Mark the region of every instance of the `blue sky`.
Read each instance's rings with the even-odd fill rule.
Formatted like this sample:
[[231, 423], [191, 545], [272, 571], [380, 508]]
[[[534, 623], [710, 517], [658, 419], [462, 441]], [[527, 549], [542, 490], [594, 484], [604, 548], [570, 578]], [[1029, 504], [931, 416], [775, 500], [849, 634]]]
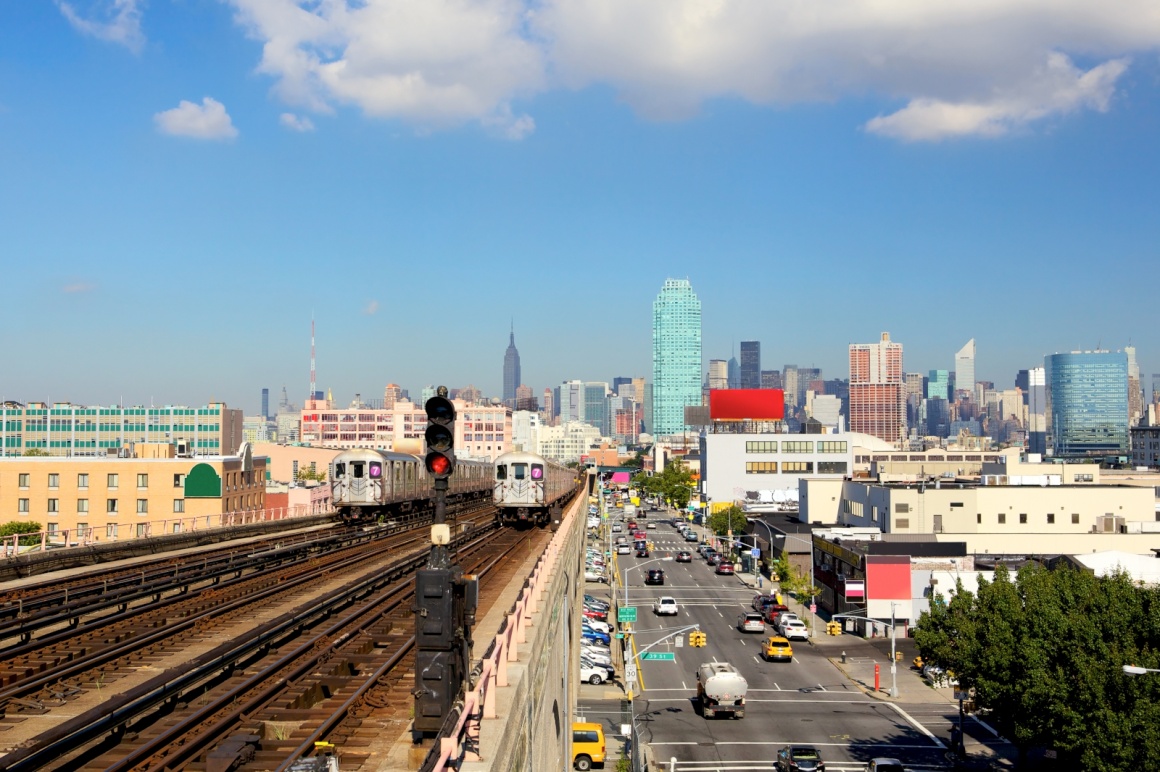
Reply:
[[908, 371], [953, 367], [953, 353], [970, 337], [978, 339], [978, 377], [1005, 385], [1053, 351], [1135, 344], [1144, 376], [1160, 369], [1156, 283], [1160, 155], [1160, 16], [1152, 3], [1059, 1], [1046, 13], [1032, 0], [1001, 3], [838, 0], [805, 17], [799, 4], [745, 0], [614, 3], [604, 0], [361, 2], [81, 0], [0, 4], [0, 224], [5, 304], [0, 398], [201, 405], [214, 398], [254, 411], [262, 386], [300, 401], [308, 386], [310, 313], [317, 320], [318, 382], [341, 400], [380, 395], [384, 383], [500, 386], [509, 320], [514, 316], [525, 381], [538, 392], [561, 379], [651, 374], [651, 304], [666, 276], [689, 277], [703, 302], [705, 358], [728, 357], [732, 341], [760, 339], [766, 369], [793, 363], [845, 377], [847, 343], [874, 341], [883, 329], [903, 343]]

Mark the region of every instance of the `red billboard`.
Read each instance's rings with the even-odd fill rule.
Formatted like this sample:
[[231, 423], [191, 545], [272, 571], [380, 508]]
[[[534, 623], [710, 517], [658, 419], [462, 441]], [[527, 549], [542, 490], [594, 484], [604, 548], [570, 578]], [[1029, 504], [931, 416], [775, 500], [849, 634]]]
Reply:
[[757, 421], [780, 420], [784, 419], [784, 391], [779, 389], [729, 389], [729, 390], [710, 390], [710, 420], [715, 421]]

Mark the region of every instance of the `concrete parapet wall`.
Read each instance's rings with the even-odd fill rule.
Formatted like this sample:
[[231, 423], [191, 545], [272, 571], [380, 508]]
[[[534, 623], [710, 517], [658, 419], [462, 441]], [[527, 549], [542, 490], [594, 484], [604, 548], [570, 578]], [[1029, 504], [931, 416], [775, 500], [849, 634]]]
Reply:
[[[494, 718], [487, 717], [490, 711], [485, 705], [479, 727], [477, 759], [465, 761], [461, 768], [465, 772], [528, 772], [571, 768], [570, 754], [572, 711], [577, 698], [578, 648], [574, 640], [578, 634], [579, 602], [583, 587], [582, 575], [586, 496], [576, 497], [568, 508], [556, 537], [559, 541], [554, 567], [536, 583], [541, 587], [532, 612], [523, 616], [522, 631], [518, 630], [510, 655], [506, 656], [506, 685], [500, 682], [494, 690]], [[517, 621], [514, 615], [508, 618], [509, 627]]]

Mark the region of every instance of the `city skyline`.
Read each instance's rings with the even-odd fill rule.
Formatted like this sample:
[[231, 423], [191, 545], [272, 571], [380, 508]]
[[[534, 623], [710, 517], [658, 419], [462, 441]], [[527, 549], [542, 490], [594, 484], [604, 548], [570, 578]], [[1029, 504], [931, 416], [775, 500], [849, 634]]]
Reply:
[[[823, 8], [825, 24], [804, 34], [792, 10], [733, 2], [685, 18], [682, 34], [715, 43], [706, 49], [676, 46], [664, 7], [645, 7], [629, 27], [650, 35], [646, 48], [606, 39], [586, 3], [567, 4], [574, 17], [546, 38], [523, 26], [524, 3], [470, 5], [496, 9], [496, 27], [454, 23], [452, 5], [422, 7], [406, 23], [423, 31], [403, 46], [387, 25], [362, 24], [358, 46], [334, 14], [345, 2], [294, 7], [311, 28], [333, 32], [324, 51], [270, 20], [262, 3], [160, 4], [93, 0], [83, 3], [7, 3], [0, 10], [0, 226], [5, 234], [5, 282], [22, 290], [7, 298], [0, 347], [32, 353], [35, 367], [4, 367], [0, 381], [3, 398], [132, 404], [230, 402], [256, 413], [259, 388], [286, 389], [299, 402], [304, 392], [304, 320], [316, 313], [319, 387], [339, 394], [378, 393], [384, 384], [473, 383], [500, 394], [494, 347], [512, 314], [521, 317], [522, 380], [532, 387], [648, 370], [648, 297], [666, 276], [689, 276], [704, 306], [704, 356], [729, 359], [736, 340], [760, 340], [764, 370], [792, 363], [841, 374], [846, 346], [888, 329], [905, 342], [916, 371], [953, 368], [952, 355], [967, 339], [979, 341], [978, 379], [1002, 383], [1052, 353], [1132, 344], [1144, 378], [1160, 370], [1160, 313], [1138, 275], [1156, 262], [1160, 233], [1154, 181], [1160, 172], [1154, 128], [1160, 120], [1160, 31], [1140, 28], [1134, 4], [1054, 13], [1018, 0], [994, 12], [955, 0], [956, 14], [900, 5], [916, 23], [888, 29]], [[379, 102], [399, 72], [447, 75], [446, 91], [426, 89], [410, 111]], [[315, 62], [365, 67], [366, 80], [342, 89], [313, 69], [296, 79], [266, 46]], [[474, 60], [448, 64], [442, 31], [481, 29]], [[437, 110], [441, 92], [475, 95], [469, 114]], [[548, 2], [535, 24], [559, 24], [565, 5]], [[954, 129], [929, 125], [940, 114], [972, 117]], [[580, 319], [586, 332], [561, 345], [562, 330]], [[782, 91], [785, 71], [801, 91]], [[593, 63], [593, 49], [615, 54]]]

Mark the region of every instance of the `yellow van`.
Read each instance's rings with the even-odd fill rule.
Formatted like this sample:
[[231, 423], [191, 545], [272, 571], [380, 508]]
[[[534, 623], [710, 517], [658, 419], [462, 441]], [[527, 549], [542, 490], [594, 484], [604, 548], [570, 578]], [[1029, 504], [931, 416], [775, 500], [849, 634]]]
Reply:
[[573, 768], [582, 772], [593, 769], [594, 765], [603, 767], [605, 758], [605, 737], [601, 725], [597, 723], [586, 723], [576, 722], [572, 724], [573, 737], [572, 741], [573, 753]]

